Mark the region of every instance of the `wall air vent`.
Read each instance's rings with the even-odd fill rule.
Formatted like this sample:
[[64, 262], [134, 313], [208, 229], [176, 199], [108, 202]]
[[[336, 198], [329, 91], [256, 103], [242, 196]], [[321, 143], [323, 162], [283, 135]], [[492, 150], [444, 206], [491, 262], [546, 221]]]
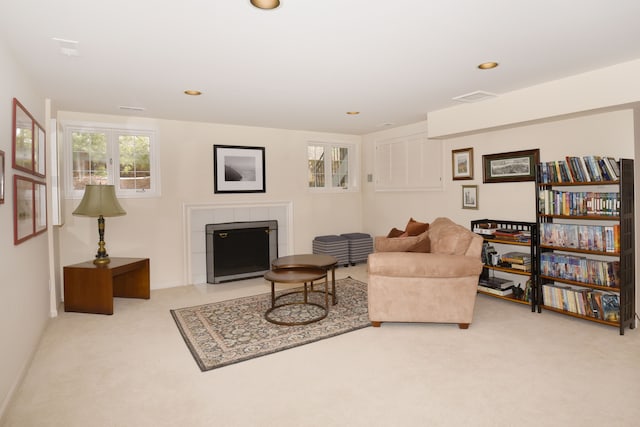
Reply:
[[469, 103], [481, 101], [488, 99], [497, 97], [496, 94], [484, 91], [475, 91], [470, 93], [462, 95], [452, 98], [454, 101]]

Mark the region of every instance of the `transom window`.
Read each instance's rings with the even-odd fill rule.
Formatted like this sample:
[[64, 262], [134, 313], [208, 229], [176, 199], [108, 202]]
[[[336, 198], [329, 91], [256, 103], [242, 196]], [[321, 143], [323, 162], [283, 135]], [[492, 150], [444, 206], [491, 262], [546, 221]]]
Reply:
[[77, 126], [65, 127], [65, 145], [67, 149], [70, 167], [67, 171], [68, 175], [68, 193], [74, 197], [81, 197], [87, 184], [114, 184], [119, 197], [138, 197], [155, 196], [159, 194], [158, 183], [159, 179], [155, 159], [155, 148], [154, 133], [150, 131], [125, 130], [113, 128], [101, 128]]
[[350, 144], [338, 143], [328, 143], [310, 142], [307, 147], [308, 167], [308, 187], [313, 189], [338, 190], [357, 189], [357, 158], [355, 146]]

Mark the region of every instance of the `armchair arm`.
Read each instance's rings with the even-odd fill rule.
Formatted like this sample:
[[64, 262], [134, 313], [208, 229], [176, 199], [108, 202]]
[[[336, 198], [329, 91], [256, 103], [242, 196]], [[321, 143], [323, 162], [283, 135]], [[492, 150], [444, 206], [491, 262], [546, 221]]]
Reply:
[[482, 271], [482, 263], [479, 257], [473, 257], [462, 255], [455, 255], [428, 253], [400, 252], [378, 252], [369, 255], [368, 262], [369, 274], [384, 276], [401, 277], [437, 277], [441, 278], [454, 277], [479, 276]]

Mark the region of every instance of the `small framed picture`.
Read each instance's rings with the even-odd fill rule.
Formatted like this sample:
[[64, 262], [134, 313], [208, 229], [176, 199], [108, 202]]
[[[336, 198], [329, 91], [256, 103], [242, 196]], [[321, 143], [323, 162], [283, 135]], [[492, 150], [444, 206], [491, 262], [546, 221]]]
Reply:
[[265, 192], [265, 147], [249, 147], [218, 145], [214, 145], [214, 193], [254, 193]]
[[462, 185], [462, 209], [478, 209], [478, 185]]
[[463, 149], [452, 150], [452, 176], [453, 180], [468, 180], [473, 179], [473, 148], [465, 148]]

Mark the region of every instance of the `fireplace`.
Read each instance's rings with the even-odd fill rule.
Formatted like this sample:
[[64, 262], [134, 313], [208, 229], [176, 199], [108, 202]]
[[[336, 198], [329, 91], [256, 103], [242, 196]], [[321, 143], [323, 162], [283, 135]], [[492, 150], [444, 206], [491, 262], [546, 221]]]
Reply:
[[239, 222], [206, 224], [206, 261], [207, 283], [213, 284], [236, 280], [262, 276], [266, 271], [270, 270], [271, 262], [278, 257], [278, 228], [276, 220], [267, 220], [263, 221]]

